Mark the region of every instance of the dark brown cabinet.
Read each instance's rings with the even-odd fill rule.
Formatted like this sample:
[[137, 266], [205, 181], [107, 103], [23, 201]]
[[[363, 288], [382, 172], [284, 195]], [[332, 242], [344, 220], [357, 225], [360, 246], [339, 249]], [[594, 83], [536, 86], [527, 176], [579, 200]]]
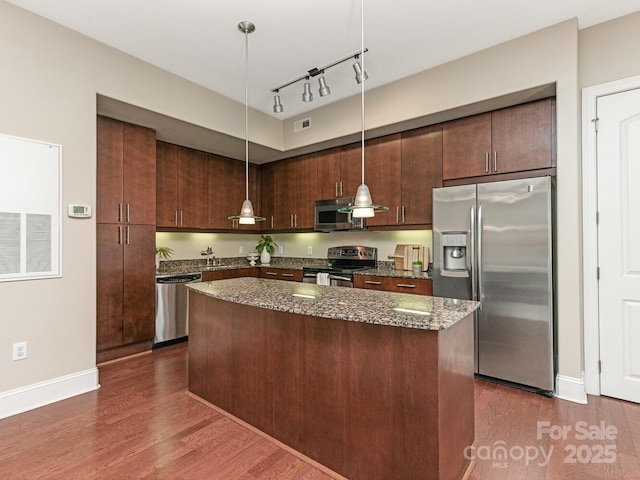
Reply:
[[298, 269], [286, 269], [278, 268], [260, 267], [259, 272], [259, 277], [262, 278], [281, 280], [287, 281], [302, 282], [303, 278], [303, 271]]
[[146, 341], [146, 347], [150, 349], [150, 342], [153, 336], [155, 312], [155, 250], [155, 227], [146, 225], [97, 224], [97, 319], [97, 352], [116, 347]]
[[443, 129], [443, 180], [491, 175], [548, 168], [555, 166], [554, 149], [554, 99], [545, 99], [478, 115], [464, 118], [445, 123]]
[[[375, 204], [389, 207], [388, 211], [377, 211], [374, 217], [367, 219], [367, 226], [386, 225], [394, 225], [399, 223], [399, 206], [401, 202], [401, 134], [395, 134], [367, 141], [365, 145], [365, 182], [368, 186]], [[357, 191], [357, 185], [353, 192]]]
[[157, 203], [156, 208], [157, 226], [162, 227], [193, 228], [198, 229], [207, 227], [208, 217], [208, 206], [207, 202], [208, 188], [208, 182], [207, 153], [196, 150], [162, 142], [157, 142], [157, 176], [156, 180], [157, 188]]
[[212, 281], [226, 279], [246, 277], [259, 277], [259, 268], [233, 268], [235, 269], [230, 269], [211, 271], [206, 271], [202, 272], [202, 276], [201, 281]]
[[[256, 230], [260, 228], [260, 224], [248, 225], [240, 225], [237, 220], [229, 220], [228, 216], [239, 215], [243, 202], [246, 197], [246, 184], [245, 180], [246, 166], [245, 162], [208, 153], [208, 189], [209, 193], [208, 210], [208, 228], [233, 230], [237, 229], [244, 230]], [[255, 164], [249, 164], [249, 198], [252, 202], [255, 214], [260, 215], [259, 169]]]
[[315, 155], [305, 155], [295, 158], [264, 165], [261, 174], [262, 215], [266, 217], [262, 230], [287, 230], [312, 229], [314, 225], [314, 201], [318, 199], [317, 175], [317, 159]]
[[318, 183], [317, 196], [316, 200], [354, 196], [358, 186], [361, 182], [361, 151], [360, 144], [354, 144], [341, 148], [333, 148], [314, 154], [317, 160], [317, 179]]
[[432, 280], [426, 279], [395, 277], [389, 277], [373, 275], [354, 275], [354, 287], [359, 288], [410, 294], [423, 295], [431, 296], [433, 292], [432, 284]]
[[102, 117], [97, 118], [97, 202], [96, 206], [97, 266], [97, 358], [99, 362], [139, 351], [150, 349], [155, 317], [155, 252], [156, 190], [155, 131]]
[[104, 117], [97, 116], [97, 189], [96, 222], [116, 224], [121, 223], [155, 225], [155, 200], [156, 196], [155, 177], [156, 168], [155, 151], [155, 132], [149, 129]]
[[401, 171], [401, 195], [402, 201], [398, 214], [399, 223], [405, 225], [423, 225], [432, 223], [432, 188], [442, 187], [442, 124], [409, 131], [402, 133], [401, 148], [402, 152]]

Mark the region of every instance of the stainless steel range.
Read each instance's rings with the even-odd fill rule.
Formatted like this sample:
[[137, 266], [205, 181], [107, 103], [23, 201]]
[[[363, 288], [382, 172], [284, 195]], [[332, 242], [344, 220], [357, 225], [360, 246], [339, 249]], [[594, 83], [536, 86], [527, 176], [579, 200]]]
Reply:
[[377, 267], [377, 248], [373, 247], [359, 246], [339, 246], [335, 247], [329, 247], [327, 255], [329, 265], [325, 267], [303, 267], [303, 283], [314, 283], [335, 286], [353, 287], [353, 276], [355, 271], [358, 270]]

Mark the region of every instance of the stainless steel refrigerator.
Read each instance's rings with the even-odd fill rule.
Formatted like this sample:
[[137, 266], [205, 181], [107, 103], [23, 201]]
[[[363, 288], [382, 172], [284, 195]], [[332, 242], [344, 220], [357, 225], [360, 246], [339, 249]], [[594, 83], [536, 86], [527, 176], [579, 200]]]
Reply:
[[482, 308], [476, 311], [475, 328], [476, 350], [476, 373], [516, 384], [544, 393], [554, 391], [554, 354], [553, 193], [552, 177], [533, 178], [433, 189], [433, 288], [435, 296], [479, 300]]

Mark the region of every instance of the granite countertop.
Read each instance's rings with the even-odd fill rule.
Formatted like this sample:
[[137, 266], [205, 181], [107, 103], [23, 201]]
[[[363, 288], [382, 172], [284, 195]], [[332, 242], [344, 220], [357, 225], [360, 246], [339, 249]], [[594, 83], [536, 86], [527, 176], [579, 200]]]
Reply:
[[[432, 278], [430, 274], [426, 271], [416, 276], [411, 270], [399, 270], [392, 266], [382, 265], [379, 264], [378, 268], [364, 269], [359, 271], [355, 271], [354, 274], [359, 275], [371, 275], [387, 277], [421, 279], [431, 280]], [[387, 262], [389, 263], [393, 266], [393, 262]]]
[[[400, 327], [430, 330], [440, 330], [447, 329], [480, 306], [478, 302], [407, 294], [329, 286], [248, 277], [217, 281], [187, 284], [188, 288], [208, 296], [231, 302], [279, 311], [326, 318]], [[400, 311], [393, 309], [405, 309]]]

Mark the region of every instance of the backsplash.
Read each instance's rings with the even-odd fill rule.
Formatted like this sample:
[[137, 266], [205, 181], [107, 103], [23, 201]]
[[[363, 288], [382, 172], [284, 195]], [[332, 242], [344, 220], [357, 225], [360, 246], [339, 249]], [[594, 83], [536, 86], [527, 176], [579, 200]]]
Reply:
[[[348, 245], [364, 245], [378, 248], [378, 261], [387, 261], [389, 255], [393, 255], [397, 244], [418, 244], [427, 246], [431, 252], [432, 242], [432, 232], [428, 230], [406, 230], [400, 231], [333, 232], [329, 233], [310, 232], [306, 233], [282, 233], [274, 232], [270, 234], [282, 250], [276, 252], [276, 257], [297, 258], [308, 260], [326, 258], [328, 248], [333, 246]], [[258, 234], [157, 232], [156, 237], [156, 246], [170, 246], [175, 252], [170, 260], [206, 259], [200, 254], [210, 245], [216, 258], [228, 259], [233, 258], [246, 262], [246, 255], [254, 249], [260, 237]]]

